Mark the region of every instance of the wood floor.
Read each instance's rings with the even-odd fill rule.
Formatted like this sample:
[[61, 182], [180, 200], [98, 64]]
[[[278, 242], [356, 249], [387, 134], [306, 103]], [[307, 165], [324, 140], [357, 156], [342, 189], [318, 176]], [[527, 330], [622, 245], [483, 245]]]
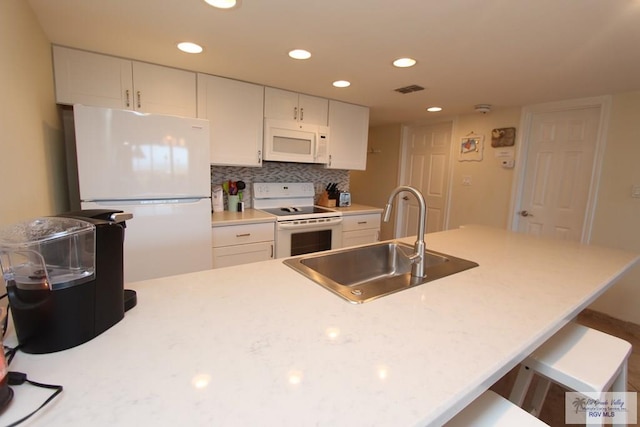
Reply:
[[[577, 317], [577, 322], [586, 326], [599, 330], [626, 340], [632, 344], [633, 349], [628, 364], [628, 392], [640, 392], [640, 326], [635, 324], [621, 321], [592, 310], [586, 310]], [[552, 384], [540, 416], [541, 420], [553, 427], [560, 427], [564, 426], [575, 427], [579, 424], [565, 424], [565, 389], [557, 385]], [[491, 389], [507, 398], [516, 376], [518, 367], [516, 368], [496, 383]]]

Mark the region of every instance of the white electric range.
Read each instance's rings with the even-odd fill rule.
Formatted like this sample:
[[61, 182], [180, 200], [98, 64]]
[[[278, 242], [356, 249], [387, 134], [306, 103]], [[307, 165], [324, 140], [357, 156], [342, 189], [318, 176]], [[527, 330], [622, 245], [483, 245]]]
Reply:
[[276, 231], [275, 236], [276, 258], [281, 258], [332, 249], [336, 249], [342, 247], [342, 213], [331, 209], [314, 205], [315, 192], [314, 183], [253, 183], [253, 208], [276, 216]]

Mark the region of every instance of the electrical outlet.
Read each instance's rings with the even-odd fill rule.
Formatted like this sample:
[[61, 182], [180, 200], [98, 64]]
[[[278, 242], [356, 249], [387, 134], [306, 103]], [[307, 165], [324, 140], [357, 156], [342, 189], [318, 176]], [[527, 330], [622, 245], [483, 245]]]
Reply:
[[472, 177], [467, 175], [463, 176], [462, 177], [462, 185], [465, 186], [471, 186], [472, 182]]
[[631, 197], [634, 198], [640, 198], [640, 185], [633, 185], [632, 188]]

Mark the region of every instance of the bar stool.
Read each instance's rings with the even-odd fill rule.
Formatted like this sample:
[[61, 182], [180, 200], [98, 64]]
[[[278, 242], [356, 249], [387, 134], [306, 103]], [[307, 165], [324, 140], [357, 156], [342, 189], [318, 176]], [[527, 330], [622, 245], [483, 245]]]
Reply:
[[443, 427], [513, 427], [532, 427], [549, 426], [517, 406], [490, 390], [488, 390], [481, 395], [452, 419]]
[[[612, 392], [627, 392], [627, 362], [631, 352], [631, 344], [624, 340], [596, 330], [574, 323], [569, 323], [522, 362], [514, 385], [509, 400], [518, 406], [522, 406], [534, 374], [538, 374], [540, 378], [532, 399], [530, 413], [538, 417], [550, 386], [550, 381], [576, 392], [591, 392], [603, 394], [611, 389]], [[615, 419], [616, 423], [620, 422], [625, 425], [624, 414], [616, 414], [616, 419], [622, 415], [621, 420]], [[602, 425], [602, 420], [589, 421]]]

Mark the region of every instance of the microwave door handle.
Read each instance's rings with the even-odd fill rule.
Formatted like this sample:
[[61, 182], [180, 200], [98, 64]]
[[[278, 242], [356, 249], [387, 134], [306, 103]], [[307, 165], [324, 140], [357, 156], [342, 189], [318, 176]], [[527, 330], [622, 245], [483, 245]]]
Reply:
[[313, 139], [314, 139], [314, 160], [316, 161], [318, 160], [319, 152], [319, 146], [318, 135], [316, 134]]

